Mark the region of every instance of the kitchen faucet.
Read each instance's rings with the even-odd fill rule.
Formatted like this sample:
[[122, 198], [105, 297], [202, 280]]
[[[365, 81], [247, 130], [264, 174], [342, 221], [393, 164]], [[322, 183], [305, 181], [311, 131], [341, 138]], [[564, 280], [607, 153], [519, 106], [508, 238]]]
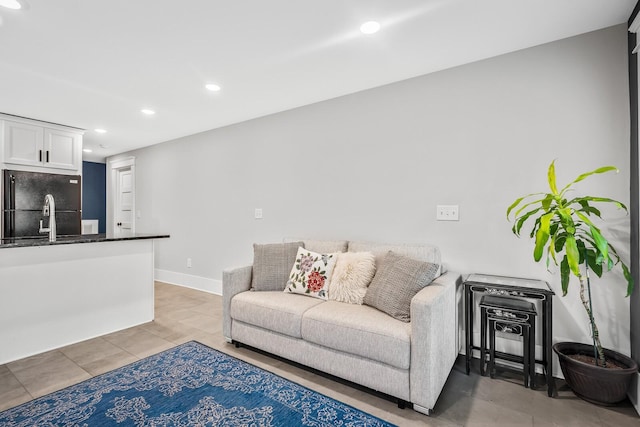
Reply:
[[40, 227], [39, 232], [44, 233], [49, 232], [49, 242], [55, 242], [57, 235], [55, 213], [55, 202], [53, 197], [50, 193], [45, 196], [45, 200], [43, 208], [43, 216], [49, 216], [49, 228], [43, 228], [43, 220], [40, 220]]

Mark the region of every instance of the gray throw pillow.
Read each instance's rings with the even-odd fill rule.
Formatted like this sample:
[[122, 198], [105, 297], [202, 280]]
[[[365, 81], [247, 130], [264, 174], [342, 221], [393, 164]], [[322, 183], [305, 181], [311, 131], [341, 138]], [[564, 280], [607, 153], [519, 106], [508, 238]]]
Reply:
[[377, 270], [375, 275], [364, 297], [364, 304], [374, 307], [403, 322], [410, 322], [410, 309], [411, 299], [422, 289], [431, 283], [435, 277], [438, 270], [438, 265], [405, 257], [389, 251], [385, 256]]
[[291, 242], [289, 243], [263, 244], [254, 244], [254, 254], [252, 284], [252, 289], [256, 291], [283, 291], [286, 285], [291, 269], [295, 262], [297, 253], [299, 247], [304, 247], [303, 242]]

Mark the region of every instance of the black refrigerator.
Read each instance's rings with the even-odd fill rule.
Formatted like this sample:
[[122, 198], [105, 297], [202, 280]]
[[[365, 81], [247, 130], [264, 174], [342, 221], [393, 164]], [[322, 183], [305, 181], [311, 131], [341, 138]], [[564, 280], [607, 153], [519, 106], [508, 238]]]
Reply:
[[38, 237], [46, 237], [46, 234], [39, 233], [40, 220], [43, 220], [43, 227], [48, 227], [49, 216], [43, 216], [43, 208], [46, 194], [50, 194], [54, 197], [57, 231], [57, 235], [81, 235], [81, 175], [66, 175], [4, 170], [3, 179], [3, 238]]

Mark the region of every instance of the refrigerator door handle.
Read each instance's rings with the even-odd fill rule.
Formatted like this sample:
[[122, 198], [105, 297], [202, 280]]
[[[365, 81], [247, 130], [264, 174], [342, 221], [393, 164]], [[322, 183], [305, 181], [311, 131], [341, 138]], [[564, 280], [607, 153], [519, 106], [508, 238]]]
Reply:
[[8, 229], [5, 228], [5, 233], [4, 237], [15, 237], [15, 211], [11, 210], [13, 211], [7, 212], [4, 214], [8, 214], [9, 218], [8, 225], [5, 221], [5, 226], [8, 226]]
[[9, 209], [14, 210], [15, 208], [15, 191], [16, 179], [15, 175], [11, 174], [10, 173], [9, 182]]

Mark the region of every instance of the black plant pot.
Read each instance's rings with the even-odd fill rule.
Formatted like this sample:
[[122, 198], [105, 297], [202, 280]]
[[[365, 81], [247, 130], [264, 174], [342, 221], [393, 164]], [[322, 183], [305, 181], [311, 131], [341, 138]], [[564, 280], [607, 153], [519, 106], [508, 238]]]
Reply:
[[553, 345], [553, 350], [558, 356], [562, 372], [568, 385], [577, 396], [592, 403], [609, 406], [620, 402], [626, 398], [631, 379], [638, 372], [638, 365], [634, 360], [622, 354], [612, 350], [604, 349], [605, 357], [616, 362], [622, 366], [626, 366], [626, 369], [610, 369], [597, 366], [578, 361], [567, 356], [576, 354], [587, 355], [593, 355], [593, 346], [585, 344], [570, 342], [561, 342]]

